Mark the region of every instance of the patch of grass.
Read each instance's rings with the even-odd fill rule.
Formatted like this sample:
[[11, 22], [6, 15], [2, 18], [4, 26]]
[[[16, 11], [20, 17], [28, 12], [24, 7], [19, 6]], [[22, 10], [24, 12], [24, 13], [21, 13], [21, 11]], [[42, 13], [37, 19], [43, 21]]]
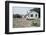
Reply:
[[37, 26], [37, 23], [32, 23], [33, 26]]

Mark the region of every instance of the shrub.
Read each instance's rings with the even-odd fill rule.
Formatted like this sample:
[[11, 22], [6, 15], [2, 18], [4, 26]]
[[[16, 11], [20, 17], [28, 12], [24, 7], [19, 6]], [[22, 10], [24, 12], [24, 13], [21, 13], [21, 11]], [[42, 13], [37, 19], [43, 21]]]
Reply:
[[37, 26], [37, 22], [32, 21], [32, 25], [35, 26]]

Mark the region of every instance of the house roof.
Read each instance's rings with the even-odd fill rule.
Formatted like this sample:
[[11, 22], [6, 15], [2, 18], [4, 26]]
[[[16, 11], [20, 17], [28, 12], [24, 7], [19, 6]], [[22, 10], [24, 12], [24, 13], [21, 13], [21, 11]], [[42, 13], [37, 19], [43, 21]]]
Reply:
[[30, 13], [34, 12], [38, 13], [39, 12], [33, 11], [28, 12]]
[[31, 9], [30, 11], [34, 11], [40, 13], [40, 8], [33, 8], [35, 9]]

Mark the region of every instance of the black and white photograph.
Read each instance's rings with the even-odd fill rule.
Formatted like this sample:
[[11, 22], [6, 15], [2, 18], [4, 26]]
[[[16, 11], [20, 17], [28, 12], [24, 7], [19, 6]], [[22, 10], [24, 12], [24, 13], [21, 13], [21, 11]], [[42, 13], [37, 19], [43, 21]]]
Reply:
[[5, 32], [6, 34], [10, 34], [21, 33], [27, 33], [40, 32], [44, 32], [45, 30], [45, 4], [43, 3], [31, 2], [21, 2], [17, 1], [19, 2], [15, 1], [6, 1], [5, 4], [5, 30], [6, 28]]
[[13, 7], [12, 11], [13, 9], [13, 28], [17, 28], [24, 27], [40, 27], [40, 8], [36, 8], [28, 7]]

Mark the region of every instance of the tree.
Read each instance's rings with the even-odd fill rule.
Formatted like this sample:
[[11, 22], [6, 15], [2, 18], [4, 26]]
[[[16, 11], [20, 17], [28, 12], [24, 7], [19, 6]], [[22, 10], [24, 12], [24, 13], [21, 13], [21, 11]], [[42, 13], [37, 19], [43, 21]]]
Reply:
[[14, 17], [12, 18], [22, 18], [22, 16], [18, 14], [16, 14], [12, 16]]

